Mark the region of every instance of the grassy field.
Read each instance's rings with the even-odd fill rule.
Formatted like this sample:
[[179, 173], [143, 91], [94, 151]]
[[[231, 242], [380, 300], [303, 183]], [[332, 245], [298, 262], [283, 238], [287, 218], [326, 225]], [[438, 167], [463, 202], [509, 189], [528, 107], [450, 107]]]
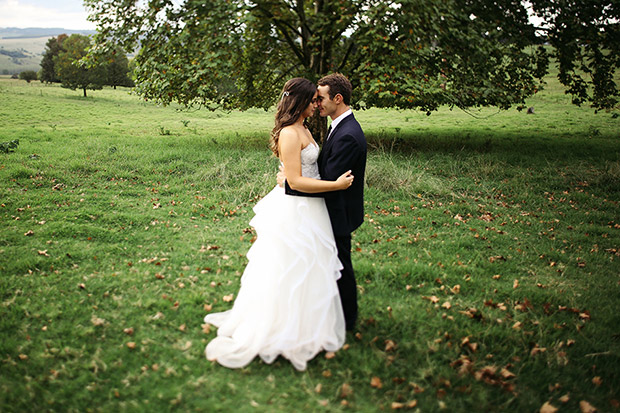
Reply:
[[277, 163], [266, 148], [273, 112], [212, 112], [153, 106], [122, 90], [89, 91], [89, 98], [60, 87], [0, 79], [0, 142], [20, 141], [14, 152], [0, 155], [0, 411], [202, 411], [281, 412], [306, 411], [534, 412], [551, 405], [563, 412], [587, 411], [589, 405], [601, 412], [620, 411], [620, 119], [615, 114], [574, 107], [555, 82], [528, 102], [535, 113], [481, 109], [466, 113], [445, 108], [429, 116], [415, 112], [375, 109], [356, 113], [370, 141], [366, 197], [367, 222], [354, 234], [353, 260], [360, 290], [360, 324], [334, 358], [320, 354], [302, 374], [281, 358], [269, 366], [257, 360], [242, 370], [230, 370], [207, 361], [202, 351], [216, 332], [201, 323], [206, 312], [230, 309], [254, 234], [248, 224], [254, 204], [274, 186]]

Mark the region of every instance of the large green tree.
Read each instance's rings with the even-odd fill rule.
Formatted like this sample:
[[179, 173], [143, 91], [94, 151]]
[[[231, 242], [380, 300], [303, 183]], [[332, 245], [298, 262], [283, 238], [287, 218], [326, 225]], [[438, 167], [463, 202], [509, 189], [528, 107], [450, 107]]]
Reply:
[[[132, 0], [85, 0], [91, 19], [98, 24], [95, 53], [103, 53], [110, 45], [118, 43], [128, 50], [140, 49], [136, 59], [136, 89], [146, 98], [166, 104], [175, 101], [184, 104], [222, 105], [226, 107], [269, 107], [274, 103], [283, 84], [289, 77], [302, 76], [315, 80], [328, 72], [339, 71], [348, 76], [355, 86], [355, 105], [420, 109], [430, 111], [445, 104], [464, 108], [489, 105], [505, 108], [522, 102], [540, 87], [540, 80], [547, 70], [548, 58], [544, 48], [531, 46], [540, 43], [534, 26], [530, 22], [527, 4], [520, 0], [404, 0], [397, 1], [357, 0], [229, 0], [196, 1], [150, 0], [138, 3]], [[541, 11], [544, 5], [534, 2], [535, 11]], [[590, 98], [600, 104], [600, 96], [594, 93]], [[539, 1], [556, 6], [557, 0]]]
[[60, 82], [55, 68], [54, 59], [63, 50], [62, 45], [63, 41], [67, 38], [67, 34], [62, 34], [57, 37], [53, 37], [48, 39], [41, 63], [41, 69], [39, 73], [39, 79], [41, 82], [52, 83]]
[[101, 89], [107, 80], [106, 68], [102, 65], [98, 64], [92, 65], [87, 65], [83, 59], [86, 56], [91, 44], [91, 39], [87, 36], [77, 34], [73, 34], [63, 41], [63, 49], [54, 60], [56, 72], [61, 82], [61, 86], [72, 89], [82, 89], [85, 98], [87, 95], [87, 89], [96, 90]]

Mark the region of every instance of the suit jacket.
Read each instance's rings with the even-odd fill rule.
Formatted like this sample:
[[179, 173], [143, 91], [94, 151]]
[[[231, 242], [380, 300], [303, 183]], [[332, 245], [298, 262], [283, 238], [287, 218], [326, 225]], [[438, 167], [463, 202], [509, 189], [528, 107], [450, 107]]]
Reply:
[[323, 145], [317, 161], [321, 179], [334, 181], [347, 170], [351, 170], [354, 177], [353, 183], [348, 189], [317, 194], [308, 194], [293, 190], [285, 182], [285, 191], [287, 195], [310, 196], [319, 196], [324, 197], [329, 214], [333, 230], [335, 236], [348, 236], [363, 223], [364, 215], [364, 199], [363, 194], [367, 152], [367, 143], [363, 132], [355, 117], [351, 114], [343, 119], [332, 132], [330, 137]]

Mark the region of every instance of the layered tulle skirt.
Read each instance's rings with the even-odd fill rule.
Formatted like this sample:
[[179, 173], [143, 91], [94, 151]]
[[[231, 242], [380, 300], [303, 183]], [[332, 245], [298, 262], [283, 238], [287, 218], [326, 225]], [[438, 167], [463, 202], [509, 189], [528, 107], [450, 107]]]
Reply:
[[345, 323], [337, 286], [341, 267], [328, 214], [323, 198], [299, 197], [286, 195], [283, 188], [276, 187], [254, 207], [255, 217], [249, 222], [256, 230], [257, 238], [247, 255], [249, 261], [241, 279], [241, 286], [231, 310], [207, 315], [204, 321], [218, 327], [217, 336], [205, 348], [206, 357], [230, 368], [239, 368], [248, 365], [257, 355], [267, 363], [271, 363], [280, 355], [288, 359], [297, 370], [305, 370], [307, 362], [322, 350], [335, 351], [343, 346], [345, 334]]

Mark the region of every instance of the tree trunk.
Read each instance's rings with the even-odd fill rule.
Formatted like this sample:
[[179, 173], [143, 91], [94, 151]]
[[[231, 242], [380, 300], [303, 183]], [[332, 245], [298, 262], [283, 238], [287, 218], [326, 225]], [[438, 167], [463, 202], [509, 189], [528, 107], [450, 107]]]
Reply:
[[319, 115], [318, 109], [312, 116], [306, 119], [307, 125], [311, 133], [314, 138], [318, 143], [322, 143], [324, 141], [327, 130], [327, 119]]
[[83, 88], [83, 93], [84, 97], [87, 97], [87, 89], [85, 88]]

